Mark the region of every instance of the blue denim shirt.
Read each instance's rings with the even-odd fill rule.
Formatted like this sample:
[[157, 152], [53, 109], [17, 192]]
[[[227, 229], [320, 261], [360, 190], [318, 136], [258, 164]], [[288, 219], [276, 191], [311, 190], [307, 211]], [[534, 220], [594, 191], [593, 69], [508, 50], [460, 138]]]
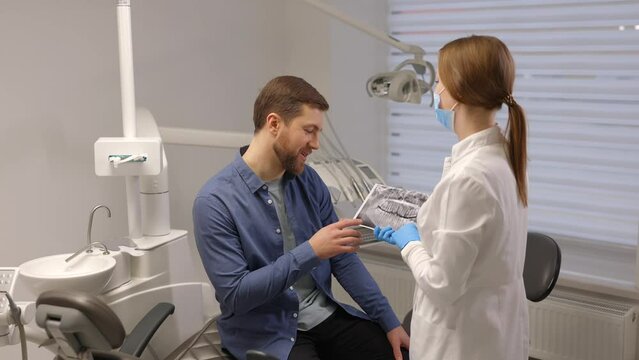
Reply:
[[196, 196], [193, 209], [194, 231], [198, 249], [208, 276], [214, 287], [221, 310], [218, 327], [223, 346], [239, 359], [245, 359], [245, 352], [250, 349], [261, 350], [286, 360], [296, 338], [299, 303], [292, 285], [303, 275], [310, 272], [318, 288], [337, 304], [331, 290], [331, 273], [367, 314], [345, 304], [338, 304], [352, 315], [376, 321], [386, 332], [400, 325], [387, 300], [356, 254], [344, 254], [322, 261], [315, 254], [308, 241], [321, 228], [338, 220], [333, 208], [328, 189], [316, 172], [308, 166], [297, 176], [286, 173], [282, 179], [287, 214], [298, 245], [290, 251], [283, 253], [283, 240], [276, 211], [265, 184], [247, 165], [239, 154], [234, 161], [206, 183]]

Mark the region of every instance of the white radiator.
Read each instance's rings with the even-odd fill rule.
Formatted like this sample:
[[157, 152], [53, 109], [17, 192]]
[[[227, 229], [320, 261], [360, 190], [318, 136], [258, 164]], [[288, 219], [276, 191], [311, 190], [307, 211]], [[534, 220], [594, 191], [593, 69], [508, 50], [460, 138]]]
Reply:
[[563, 291], [555, 290], [549, 297], [538, 303], [529, 303], [530, 327], [530, 357], [546, 360], [634, 360], [636, 355], [637, 325], [637, 309], [630, 303], [614, 302]]

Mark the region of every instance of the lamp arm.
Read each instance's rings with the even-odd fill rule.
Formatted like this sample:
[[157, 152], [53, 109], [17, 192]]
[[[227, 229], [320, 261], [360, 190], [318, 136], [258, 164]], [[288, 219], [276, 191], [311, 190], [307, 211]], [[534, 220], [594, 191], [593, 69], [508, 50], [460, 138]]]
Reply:
[[[132, 41], [131, 18], [131, 0], [116, 0], [120, 73], [121, 89], [121, 95], [124, 137], [129, 138], [134, 138], [137, 136], [136, 131], [135, 97], [133, 64]], [[139, 187], [140, 181], [138, 176], [127, 176], [125, 179], [126, 186], [129, 235], [130, 239], [138, 239], [142, 237], [142, 218], [139, 191]]]
[[370, 27], [366, 24], [355, 19], [341, 12], [334, 7], [319, 0], [303, 0], [307, 3], [329, 15], [334, 17], [341, 21], [382, 41], [406, 53], [410, 53], [415, 55], [417, 59], [421, 59], [425, 53], [424, 49], [416, 45], [404, 43], [383, 32]]

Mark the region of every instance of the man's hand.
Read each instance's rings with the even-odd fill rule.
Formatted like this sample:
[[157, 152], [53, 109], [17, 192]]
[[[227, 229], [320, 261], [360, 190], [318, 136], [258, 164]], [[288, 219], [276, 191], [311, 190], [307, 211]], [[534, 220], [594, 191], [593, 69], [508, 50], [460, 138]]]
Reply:
[[361, 219], [344, 219], [324, 227], [315, 233], [311, 238], [309, 242], [313, 250], [318, 257], [323, 260], [344, 253], [352, 253], [357, 251], [362, 241], [360, 232], [354, 229], [347, 228], [363, 224]]
[[401, 351], [401, 347], [406, 348], [404, 349], [409, 349], [409, 337], [405, 330], [404, 330], [402, 326], [398, 326], [387, 333], [387, 337], [392, 347], [394, 355], [395, 360], [402, 360], [403, 358]]

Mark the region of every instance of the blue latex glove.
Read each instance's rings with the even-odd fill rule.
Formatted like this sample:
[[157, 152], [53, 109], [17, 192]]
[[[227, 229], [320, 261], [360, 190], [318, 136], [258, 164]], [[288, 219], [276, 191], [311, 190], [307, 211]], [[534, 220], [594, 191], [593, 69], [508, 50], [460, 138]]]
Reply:
[[392, 233], [394, 233], [394, 230], [389, 226], [382, 228], [378, 227], [380, 226], [375, 226], [374, 231], [374, 236], [379, 240], [387, 242], [393, 245], [396, 245], [392, 242], [391, 237]]
[[390, 227], [381, 228], [378, 226], [375, 227], [374, 232], [375, 237], [379, 240], [387, 242], [396, 246], [401, 250], [411, 241], [420, 241], [419, 231], [418, 230], [416, 224], [411, 222], [402, 226], [398, 230], [394, 230]]

